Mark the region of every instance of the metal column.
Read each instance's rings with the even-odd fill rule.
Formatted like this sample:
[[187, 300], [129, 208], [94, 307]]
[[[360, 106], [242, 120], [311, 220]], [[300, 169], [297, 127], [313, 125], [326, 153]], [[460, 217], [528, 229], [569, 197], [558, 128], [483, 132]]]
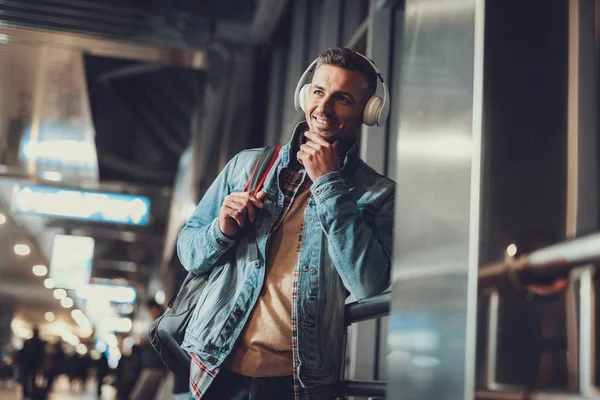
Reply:
[[395, 111], [401, 113], [397, 150], [397, 181], [392, 313], [390, 321], [389, 341], [391, 349], [388, 377], [388, 399], [473, 399], [474, 389], [475, 330], [480, 200], [484, 0], [437, 1], [425, 0], [406, 0], [404, 38], [400, 99], [395, 99]]
[[[567, 205], [566, 236], [578, 236], [600, 229], [598, 210], [598, 180], [599, 176], [598, 167], [597, 97], [598, 87], [596, 74], [597, 66], [597, 54], [595, 34], [597, 6], [595, 0], [569, 0], [569, 46], [568, 133]], [[594, 267], [588, 266], [572, 273], [567, 306], [568, 329], [567, 333], [568, 345], [569, 382], [570, 389], [576, 390], [585, 396], [598, 395], [595, 379], [595, 288], [593, 278]]]

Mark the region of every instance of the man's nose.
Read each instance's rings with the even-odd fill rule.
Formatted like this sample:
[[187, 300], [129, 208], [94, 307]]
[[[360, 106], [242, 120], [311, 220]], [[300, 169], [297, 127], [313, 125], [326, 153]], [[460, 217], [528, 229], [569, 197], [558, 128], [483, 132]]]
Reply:
[[333, 100], [330, 96], [322, 98], [318, 106], [318, 111], [322, 113], [327, 115], [332, 113], [333, 109]]

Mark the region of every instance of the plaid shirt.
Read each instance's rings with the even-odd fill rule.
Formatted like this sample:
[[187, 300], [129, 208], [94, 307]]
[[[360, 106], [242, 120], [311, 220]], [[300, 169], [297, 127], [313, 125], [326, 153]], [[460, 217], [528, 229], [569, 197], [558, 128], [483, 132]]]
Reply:
[[[328, 397], [330, 387], [305, 389], [301, 385], [298, 376], [299, 359], [298, 346], [297, 318], [298, 314], [297, 298], [299, 270], [299, 265], [296, 264], [294, 274], [291, 317], [292, 337], [293, 371], [294, 383], [294, 396], [295, 400], [310, 400], [318, 398], [320, 393], [324, 394]], [[193, 399], [202, 399], [203, 395], [206, 391], [219, 372], [219, 368], [212, 370], [205, 366], [199, 358], [195, 354], [191, 354], [192, 360], [190, 380], [190, 391]], [[275, 231], [282, 223], [299, 189], [306, 178], [306, 171], [303, 166], [297, 164], [287, 175], [283, 177], [283, 186], [284, 202], [283, 211], [274, 225], [271, 231]], [[300, 249], [300, 244], [302, 240], [302, 235], [303, 227], [302, 225], [298, 245], [298, 252]]]

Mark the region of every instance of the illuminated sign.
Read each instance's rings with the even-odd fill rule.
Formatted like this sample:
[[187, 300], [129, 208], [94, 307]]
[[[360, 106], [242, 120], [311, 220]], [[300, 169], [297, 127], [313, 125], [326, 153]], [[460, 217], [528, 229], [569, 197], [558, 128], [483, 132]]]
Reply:
[[95, 298], [93, 299], [117, 303], [134, 303], [136, 299], [136, 292], [135, 288], [128, 286], [123, 286], [99, 284], [89, 284], [76, 288], [76, 296], [82, 299]]
[[94, 239], [82, 236], [56, 235], [53, 241], [50, 269], [50, 278], [54, 280], [56, 287], [69, 289], [73, 289], [89, 283], [91, 271], [94, 248]]
[[131, 331], [133, 326], [132, 318], [122, 317], [112, 317], [110, 318], [106, 318], [99, 321], [97, 325], [101, 325], [103, 329], [107, 331], [112, 332], [126, 333]]
[[95, 192], [29, 185], [19, 185], [14, 188], [12, 199], [12, 208], [16, 212], [86, 220], [134, 225], [147, 225], [150, 212], [150, 201], [147, 197], [113, 193]]

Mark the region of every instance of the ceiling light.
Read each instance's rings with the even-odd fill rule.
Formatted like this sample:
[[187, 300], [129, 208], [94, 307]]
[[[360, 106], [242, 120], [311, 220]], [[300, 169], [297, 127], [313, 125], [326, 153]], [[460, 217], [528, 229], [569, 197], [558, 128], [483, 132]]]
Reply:
[[30, 254], [30, 247], [24, 244], [18, 244], [14, 246], [14, 252], [18, 255], [24, 256]]
[[4, 214], [0, 214], [0, 224], [4, 224], [6, 221], [6, 216]]
[[160, 289], [162, 290], [158, 290], [155, 295], [155, 300], [159, 305], [163, 305], [165, 301], [165, 294], [164, 290]]
[[80, 342], [80, 338], [68, 330], [64, 330], [61, 335], [61, 338], [66, 342], [72, 345], [73, 346], [77, 346]]
[[46, 312], [45, 314], [45, 318], [47, 322], [53, 322], [55, 320], [55, 316], [54, 313], [50, 312]]
[[45, 171], [42, 173], [42, 177], [46, 180], [53, 181], [61, 181], [62, 177], [62, 175], [60, 172], [54, 171]]
[[55, 287], [55, 281], [53, 279], [49, 278], [48, 278], [44, 280], [44, 286], [49, 289], [51, 289]]
[[132, 336], [125, 338], [123, 341], [123, 346], [126, 348], [132, 348], [135, 344], [135, 340]]
[[63, 298], [60, 303], [63, 308], [71, 308], [74, 304], [73, 300], [71, 298], [65, 297], [67, 298]]
[[134, 312], [134, 308], [132, 304], [119, 304], [117, 307], [118, 313], [121, 314], [130, 314]]
[[511, 244], [507, 247], [506, 251], [507, 255], [511, 257], [513, 257], [516, 255], [517, 251], [517, 247], [515, 244]]
[[88, 349], [86, 345], [81, 343], [77, 345], [76, 348], [77, 353], [81, 355], [85, 355], [87, 353]]
[[47, 275], [48, 271], [47, 267], [43, 265], [34, 265], [32, 269], [34, 275], [39, 276], [43, 276]]
[[108, 334], [104, 339], [106, 343], [110, 346], [117, 346], [118, 344], [118, 340], [115, 335], [111, 333], [112, 334]]
[[67, 294], [65, 290], [63, 289], [55, 289], [53, 293], [54, 297], [59, 300], [66, 298]]

